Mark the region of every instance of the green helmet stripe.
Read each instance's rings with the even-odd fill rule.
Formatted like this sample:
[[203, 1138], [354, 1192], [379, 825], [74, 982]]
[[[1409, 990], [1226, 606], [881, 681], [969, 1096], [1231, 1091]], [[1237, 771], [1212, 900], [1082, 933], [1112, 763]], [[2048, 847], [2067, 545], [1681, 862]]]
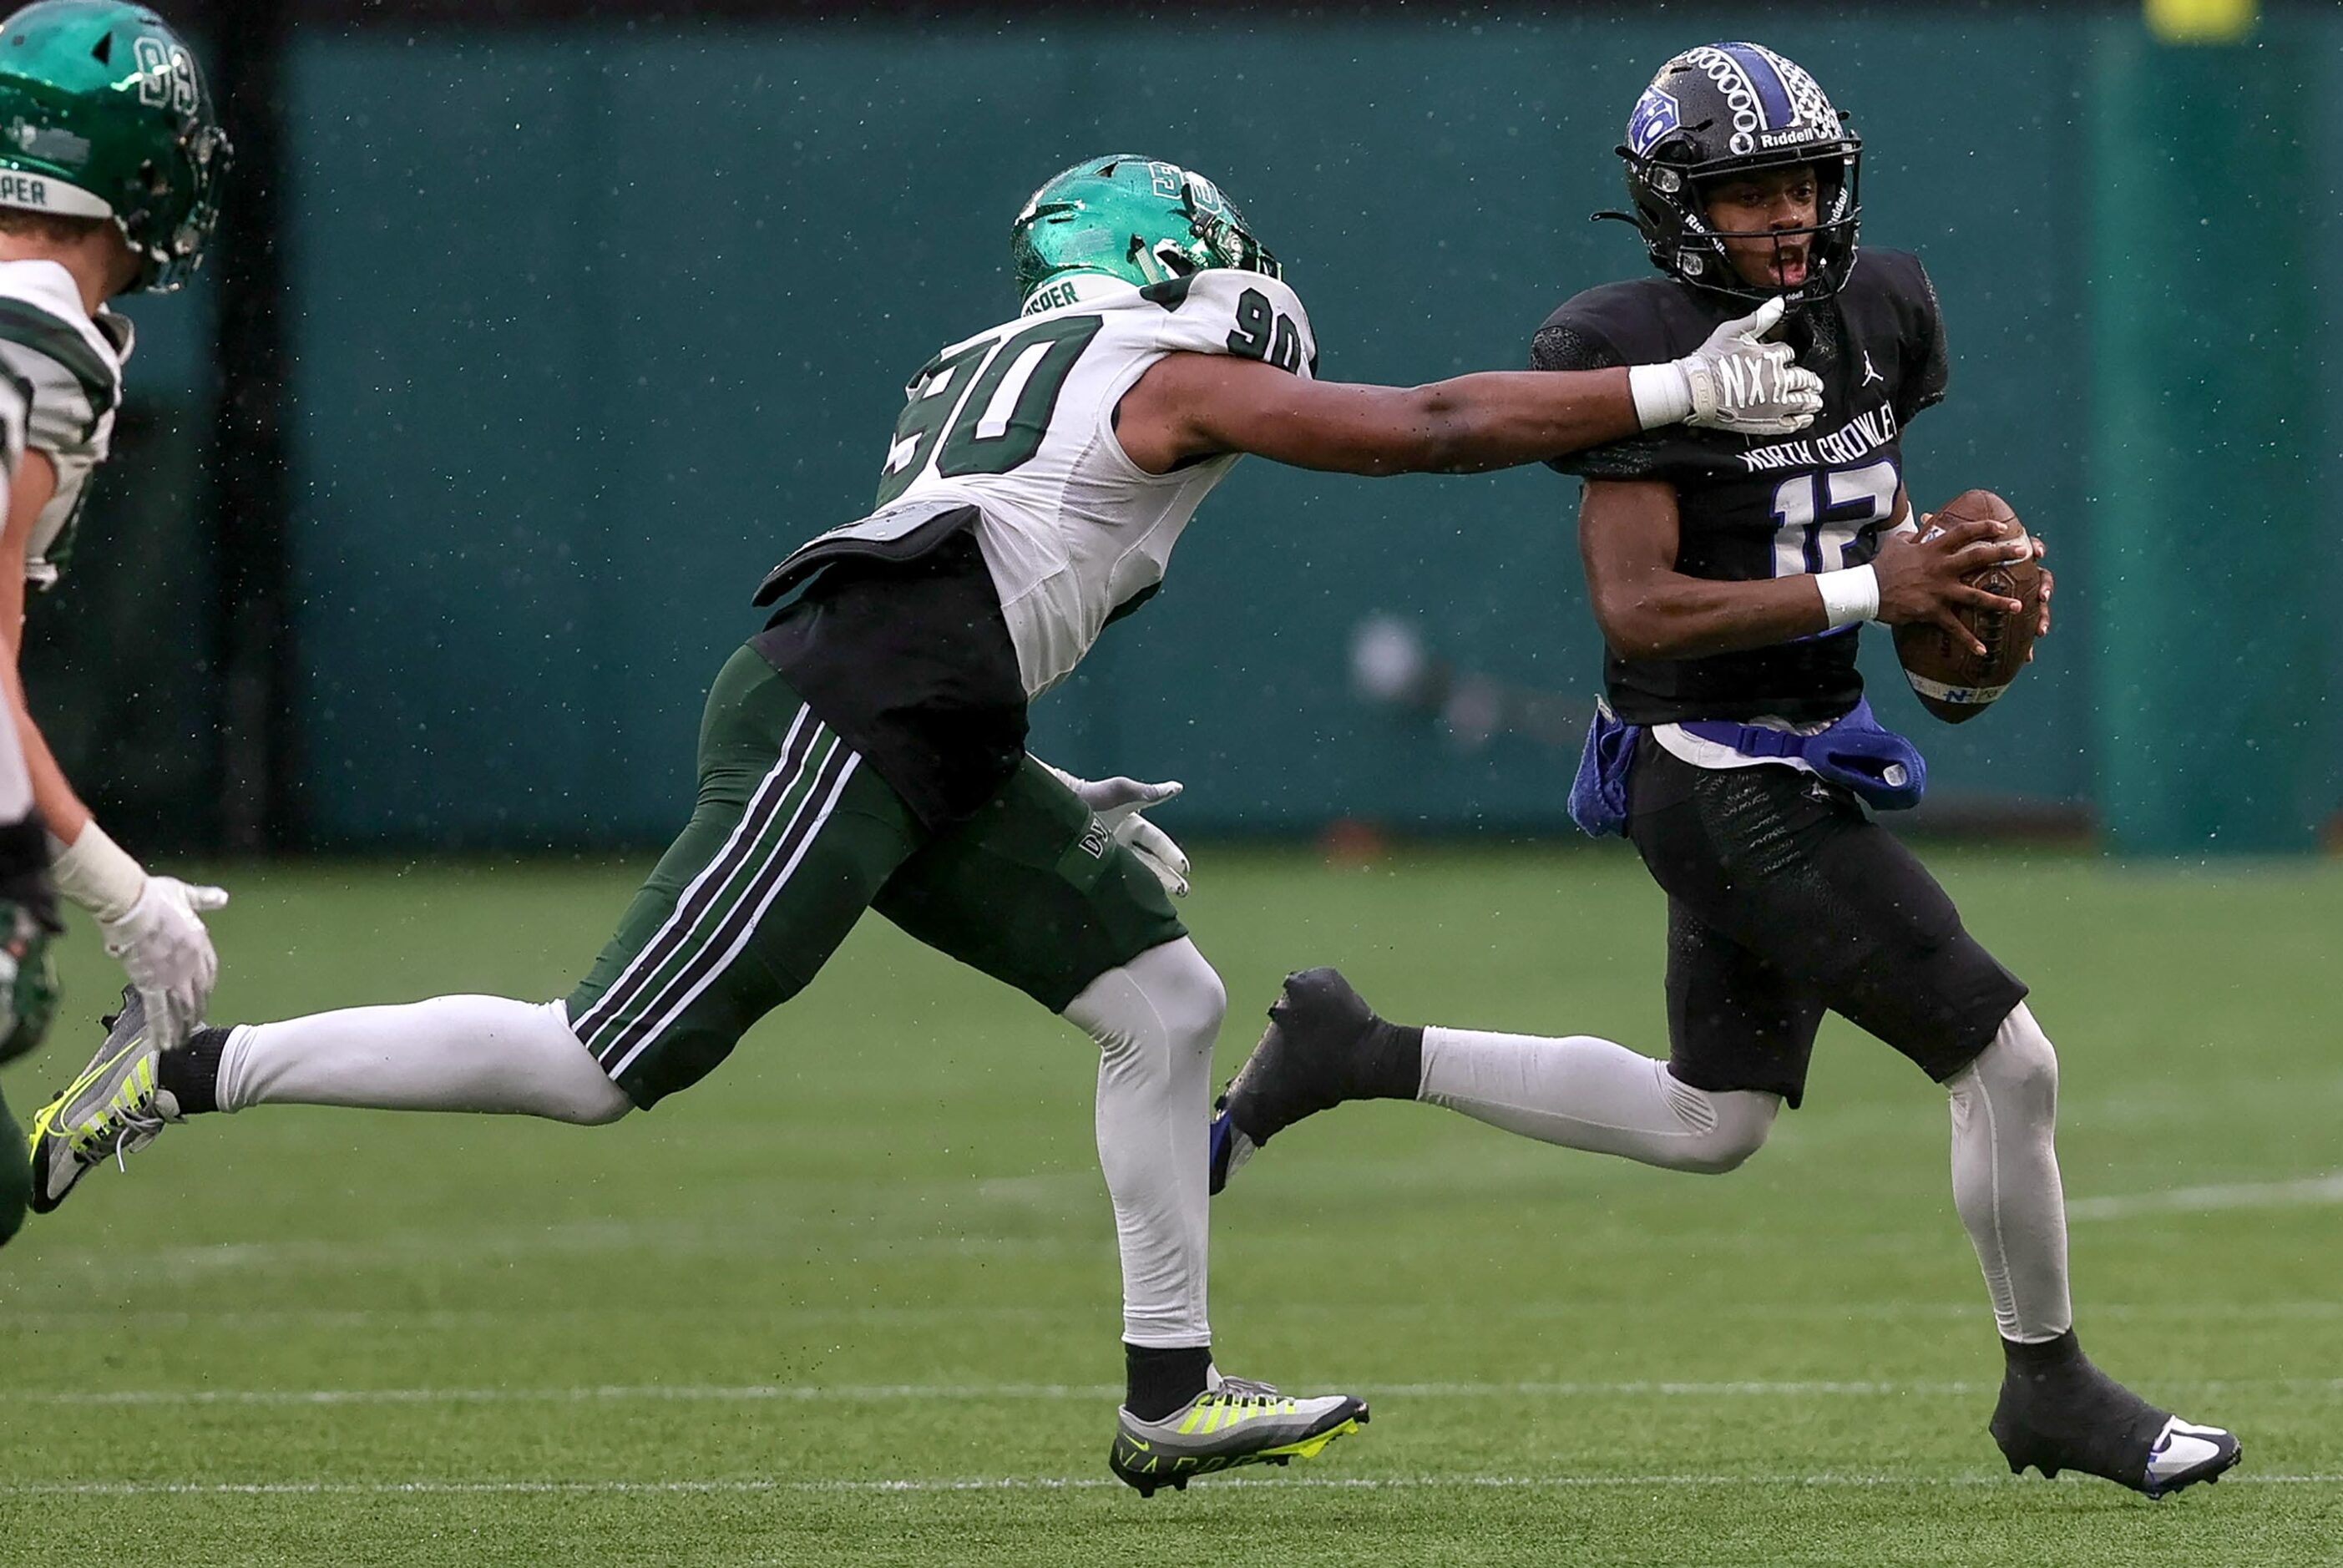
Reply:
[[79, 382], [95, 412], [101, 417], [113, 408], [119, 396], [119, 379], [113, 367], [106, 364], [78, 332], [55, 317], [20, 299], [0, 299], [0, 337], [41, 354], [65, 367]]

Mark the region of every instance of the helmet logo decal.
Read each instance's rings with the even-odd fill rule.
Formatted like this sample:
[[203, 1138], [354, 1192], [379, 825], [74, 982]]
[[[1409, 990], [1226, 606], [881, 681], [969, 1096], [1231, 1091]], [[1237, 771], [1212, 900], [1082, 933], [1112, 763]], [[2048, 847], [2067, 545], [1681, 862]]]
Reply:
[[1179, 200], [1184, 194], [1198, 213], [1228, 218], [1231, 213], [1226, 198], [1210, 178], [1171, 164], [1156, 161], [1148, 164], [1153, 193], [1169, 200]]
[[1674, 96], [1654, 85], [1647, 88], [1639, 99], [1631, 116], [1626, 134], [1627, 145], [1638, 157], [1648, 156], [1652, 149], [1660, 140], [1681, 126], [1681, 107]]
[[61, 127], [38, 126], [20, 118], [10, 126], [7, 136], [28, 155], [65, 165], [79, 164], [90, 157], [91, 146], [86, 139]]
[[186, 115], [196, 112], [200, 99], [196, 67], [191, 55], [185, 47], [149, 35], [136, 39], [135, 50], [139, 70], [136, 79], [140, 102], [147, 107], [170, 108]]

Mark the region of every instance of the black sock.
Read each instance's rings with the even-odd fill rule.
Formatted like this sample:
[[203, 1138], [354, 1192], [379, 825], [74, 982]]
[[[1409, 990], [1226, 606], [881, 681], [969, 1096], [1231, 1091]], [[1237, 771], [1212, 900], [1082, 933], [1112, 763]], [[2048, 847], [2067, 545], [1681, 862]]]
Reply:
[[181, 1116], [217, 1111], [216, 1081], [229, 1030], [222, 1028], [199, 1029], [180, 1048], [161, 1053], [157, 1062], [157, 1088], [173, 1095]]
[[1139, 1419], [1155, 1421], [1170, 1415], [1205, 1390], [1212, 1359], [1210, 1346], [1171, 1348], [1147, 1347], [1126, 1343], [1127, 1408]]
[[1396, 1025], [1378, 1018], [1372, 1027], [1358, 1060], [1357, 1097], [1391, 1098], [1413, 1101], [1419, 1097], [1422, 1077], [1423, 1027]]
[[2030, 1343], [2003, 1339], [2006, 1362], [2009, 1368], [2023, 1374], [2037, 1374], [2076, 1362], [2083, 1358], [2074, 1329], [2070, 1328], [2050, 1341]]

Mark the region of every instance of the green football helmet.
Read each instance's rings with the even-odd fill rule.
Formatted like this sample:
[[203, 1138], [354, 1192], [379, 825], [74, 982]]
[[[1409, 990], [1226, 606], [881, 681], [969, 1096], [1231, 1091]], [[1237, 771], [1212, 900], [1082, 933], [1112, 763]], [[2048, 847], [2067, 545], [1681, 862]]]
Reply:
[[1282, 276], [1280, 266], [1212, 180], [1169, 163], [1126, 154], [1087, 159], [1053, 177], [1033, 194], [1011, 226], [1011, 256], [1021, 305], [1071, 275], [1102, 276], [1141, 286], [1205, 268], [1227, 266]]
[[197, 63], [183, 39], [153, 9], [116, 0], [40, 0], [0, 22], [0, 205], [70, 216], [112, 218], [141, 265], [133, 290], [166, 291], [178, 287], [199, 267], [218, 217], [219, 192], [233, 156]]

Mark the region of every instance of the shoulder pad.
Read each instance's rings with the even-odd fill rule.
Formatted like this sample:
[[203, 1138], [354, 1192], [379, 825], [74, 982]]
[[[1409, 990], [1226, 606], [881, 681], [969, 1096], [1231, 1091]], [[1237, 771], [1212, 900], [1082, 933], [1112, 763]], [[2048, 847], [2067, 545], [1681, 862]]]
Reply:
[[[1589, 364], [1544, 364], [1534, 350], [1533, 366], [1541, 368], [1588, 368], [1646, 363], [1675, 357], [1699, 345], [1715, 325], [1686, 289], [1665, 278], [1642, 278], [1602, 285], [1581, 292], [1555, 309], [1537, 337], [1556, 347], [1574, 338], [1581, 344], [1580, 354], [1607, 351], [1607, 356]], [[1547, 328], [1566, 329], [1549, 336]]]
[[100, 421], [114, 411], [121, 397], [121, 365], [112, 340], [101, 335], [84, 312], [68, 274], [52, 262], [0, 263], [0, 370], [15, 384], [27, 403], [26, 439], [35, 448], [58, 452], [87, 443]]
[[1319, 353], [1307, 313], [1292, 288], [1281, 279], [1245, 270], [1212, 267], [1140, 289], [1140, 298], [1164, 314], [1158, 341], [1166, 350], [1223, 354], [1262, 360], [1307, 377], [1314, 377]]
[[1855, 297], [1845, 302], [1851, 321], [1860, 313], [1880, 322], [1880, 330], [1894, 332], [1905, 374], [1894, 397], [1900, 417], [1906, 420], [1943, 399], [1949, 378], [1949, 362], [1939, 304], [1931, 280], [1918, 256], [1906, 251], [1868, 247], [1859, 253], [1845, 292]]
[[1916, 255], [1908, 251], [1867, 246], [1859, 250], [1848, 278], [1848, 287], [1881, 291], [1898, 297], [1910, 297], [1925, 286], [1925, 271]]

